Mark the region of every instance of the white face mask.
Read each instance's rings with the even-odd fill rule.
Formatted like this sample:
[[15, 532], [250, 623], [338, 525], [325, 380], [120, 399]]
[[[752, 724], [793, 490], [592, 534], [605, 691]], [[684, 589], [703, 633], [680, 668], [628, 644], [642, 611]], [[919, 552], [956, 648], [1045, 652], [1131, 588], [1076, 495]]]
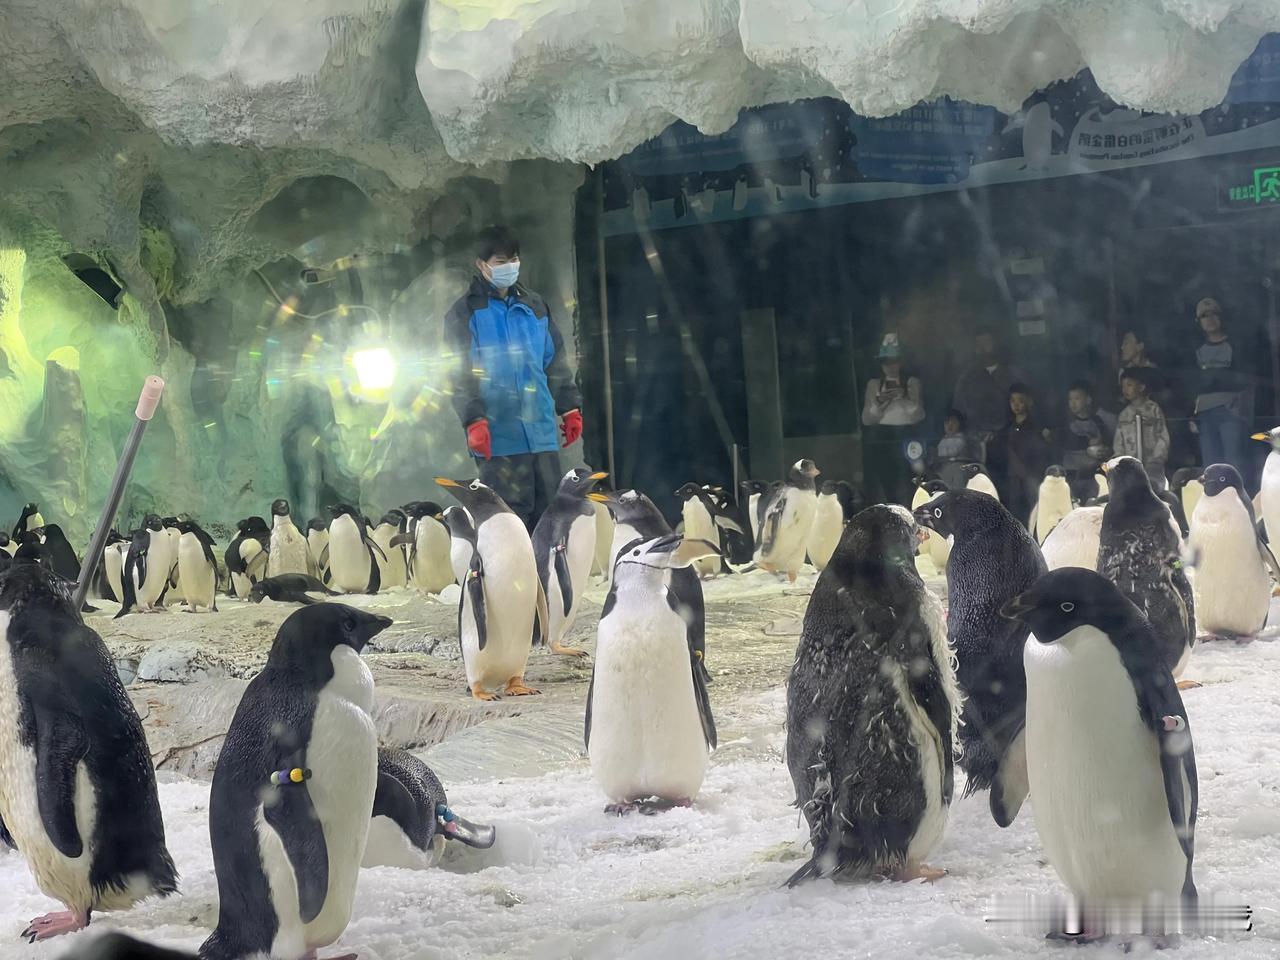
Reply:
[[490, 279], [494, 286], [500, 289], [508, 288], [515, 284], [518, 278], [520, 269], [520, 262], [517, 260], [506, 264], [496, 265], [489, 265]]

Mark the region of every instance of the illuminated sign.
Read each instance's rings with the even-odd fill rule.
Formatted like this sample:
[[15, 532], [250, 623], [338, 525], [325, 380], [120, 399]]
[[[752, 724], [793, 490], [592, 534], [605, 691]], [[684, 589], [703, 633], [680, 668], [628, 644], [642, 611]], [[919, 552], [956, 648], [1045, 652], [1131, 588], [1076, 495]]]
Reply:
[[1221, 182], [1219, 193], [1219, 205], [1221, 209], [1243, 210], [1255, 209], [1259, 206], [1280, 203], [1280, 166], [1264, 166], [1253, 168], [1247, 179], [1243, 176], [1234, 176], [1229, 182]]

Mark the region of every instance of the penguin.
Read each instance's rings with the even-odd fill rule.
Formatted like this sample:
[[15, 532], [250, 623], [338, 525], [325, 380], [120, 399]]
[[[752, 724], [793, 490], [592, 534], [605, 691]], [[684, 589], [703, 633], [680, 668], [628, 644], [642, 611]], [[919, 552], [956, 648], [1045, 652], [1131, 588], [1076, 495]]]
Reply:
[[608, 476], [601, 472], [590, 473], [586, 468], [577, 468], [567, 472], [562, 479], [555, 496], [536, 524], [531, 538], [539, 580], [546, 597], [550, 618], [549, 649], [555, 654], [579, 657], [587, 655], [584, 650], [564, 645], [564, 641], [576, 618], [581, 598], [589, 583], [591, 563], [595, 552], [596, 523], [592, 502], [588, 498], [599, 481]]
[[331, 577], [331, 573], [329, 565], [329, 534], [328, 525], [318, 516], [308, 521], [307, 534], [308, 554], [312, 565], [309, 573], [327, 583]]
[[11, 537], [12, 541], [19, 542], [22, 534], [32, 532], [38, 535], [42, 533], [45, 525], [45, 521], [39, 512], [38, 503], [27, 503], [23, 508], [12, 532]]
[[476, 532], [470, 516], [464, 507], [454, 505], [444, 510], [443, 517], [450, 534], [450, 562], [456, 584], [466, 584], [466, 576], [476, 549]]
[[289, 501], [277, 498], [271, 505], [272, 527], [270, 538], [266, 576], [273, 577], [285, 574], [309, 575], [311, 566], [307, 541], [293, 523]]
[[53, 571], [53, 558], [49, 549], [42, 540], [42, 535], [34, 531], [27, 531], [20, 535], [18, 548], [13, 557], [13, 562], [26, 562], [39, 564], [49, 570]]
[[161, 607], [165, 604], [168, 593], [172, 591], [177, 596], [183, 596], [180, 586], [180, 575], [178, 559], [178, 548], [181, 536], [179, 526], [182, 521], [177, 517], [166, 517], [161, 519], [164, 529], [170, 566], [169, 573], [159, 604]]
[[735, 572], [735, 567], [745, 567], [753, 562], [755, 544], [749, 533], [750, 525], [738, 507], [721, 487], [705, 486], [696, 494], [712, 520], [716, 536], [711, 542], [716, 544], [722, 558], [719, 572]]
[[439, 862], [450, 839], [481, 850], [491, 848], [497, 839], [494, 826], [475, 824], [459, 816], [449, 808], [446, 793], [438, 777], [423, 761], [404, 750], [381, 747], [378, 751], [377, 783], [362, 867], [388, 866], [412, 869], [428, 869]]
[[177, 890], [177, 873], [167, 848], [151, 757], [141, 722], [121, 682], [109, 652], [99, 635], [85, 625], [70, 600], [70, 586], [37, 564], [13, 564], [0, 579], [0, 785], [0, 816], [26, 860], [41, 891], [64, 904], [65, 911], [36, 918], [21, 935], [33, 942], [84, 928], [94, 912], [125, 909], [150, 896], [168, 896]]
[[406, 586], [408, 577], [405, 550], [403, 546], [393, 546], [392, 541], [407, 532], [408, 522], [405, 512], [397, 508], [386, 512], [374, 528], [369, 540], [379, 547], [382, 555], [377, 559], [380, 572], [381, 589]]
[[390, 540], [393, 547], [403, 546], [408, 549], [407, 574], [408, 583], [425, 593], [438, 594], [456, 580], [451, 561], [451, 536], [449, 527], [444, 521], [442, 508], [432, 501], [419, 501], [405, 506], [409, 524], [407, 531]]
[[1280, 427], [1275, 427], [1269, 431], [1252, 434], [1252, 439], [1269, 443], [1271, 448], [1264, 463], [1259, 498], [1259, 505], [1268, 542], [1276, 549], [1280, 549]]
[[1104, 506], [1085, 506], [1076, 508], [1059, 522], [1046, 538], [1042, 546], [1042, 554], [1049, 570], [1070, 566], [1096, 570], [1104, 511]]
[[1185, 516], [1189, 522], [1199, 501], [1203, 495], [1203, 485], [1200, 478], [1204, 470], [1198, 467], [1185, 467], [1175, 471], [1170, 481], [1170, 492], [1178, 497], [1182, 505]]
[[966, 489], [972, 490], [986, 494], [998, 500], [1000, 499], [997, 489], [982, 464], [973, 462], [964, 464], [962, 468], [962, 474], [966, 479]]
[[499, 691], [508, 696], [532, 695], [540, 692], [524, 683], [524, 674], [533, 639], [543, 643], [549, 634], [549, 612], [530, 537], [523, 522], [492, 489], [478, 479], [465, 483], [441, 477], [435, 482], [450, 491], [471, 516], [475, 531], [475, 546], [462, 585], [459, 606], [459, 637], [467, 682], [474, 699], [486, 701], [497, 699]]
[[596, 539], [591, 571], [591, 575], [600, 577], [604, 581], [608, 580], [611, 573], [611, 548], [613, 536], [613, 521], [608, 509], [603, 503], [592, 502], [596, 525]]
[[671, 570], [689, 567], [700, 557], [718, 555], [714, 544], [670, 534], [631, 544], [620, 554], [598, 627], [596, 654], [585, 710], [584, 739], [593, 778], [609, 801], [605, 811], [621, 814], [640, 807], [646, 812], [691, 804], [702, 786], [710, 753], [718, 744], [708, 691], [697, 658], [689, 649], [683, 606], [667, 588]]
[[303, 607], [284, 621], [275, 637], [265, 667], [247, 686], [231, 723], [213, 775], [209, 806], [209, 832], [219, 895], [218, 925], [199, 950], [203, 960], [235, 960], [257, 954], [299, 958], [338, 939], [349, 921], [377, 783], [377, 733], [371, 716], [374, 700], [374, 679], [359, 655], [369, 641], [393, 621], [343, 604], [329, 603]]
[[1027, 794], [1023, 725], [1025, 712], [1025, 680], [1021, 650], [1027, 634], [1025, 625], [1000, 617], [1001, 607], [1026, 589], [1047, 570], [1040, 550], [1026, 529], [1003, 505], [986, 494], [968, 489], [946, 491], [915, 511], [916, 520], [943, 536], [953, 538], [948, 570], [948, 640], [957, 657], [956, 676], [965, 697], [960, 734], [962, 752], [960, 763], [967, 775], [965, 796], [989, 788], [989, 808], [996, 823], [1003, 828], [1013, 822]]
[[307, 605], [319, 602], [311, 594], [323, 597], [342, 595], [335, 591], [331, 590], [316, 578], [303, 574], [283, 574], [273, 577], [269, 577], [255, 583], [250, 590], [248, 601], [260, 604], [265, 598], [278, 602], [293, 602]]
[[10, 536], [7, 532], [0, 531], [0, 553], [5, 553], [12, 559], [18, 545]]
[[823, 571], [839, 543], [844, 526], [843, 510], [838, 497], [835, 481], [828, 480], [824, 482], [817, 496], [814, 517], [808, 539], [807, 550], [809, 561], [819, 572]]
[[1166, 654], [1166, 664], [1175, 679], [1183, 674], [1196, 638], [1196, 621], [1193, 591], [1182, 562], [1182, 539], [1167, 504], [1155, 494], [1143, 464], [1131, 456], [1120, 456], [1106, 463], [1110, 493], [1103, 514], [1096, 571], [1109, 580], [1149, 621]]
[[160, 599], [167, 589], [172, 565], [169, 548], [169, 538], [159, 517], [153, 514], [145, 518], [143, 527], [134, 533], [133, 539], [126, 556], [122, 574], [124, 601], [116, 618], [122, 617], [136, 608], [137, 612], [146, 613], [161, 610]]
[[329, 508], [332, 518], [329, 533], [329, 562], [332, 575], [330, 584], [341, 592], [376, 594], [381, 587], [381, 568], [375, 557], [375, 551], [385, 563], [387, 558], [380, 545], [371, 539], [365, 519], [351, 505], [339, 504]]
[[117, 619], [131, 612], [149, 612], [140, 606], [141, 585], [145, 580], [147, 573], [147, 554], [151, 540], [151, 532], [144, 527], [134, 531], [124, 555], [124, 563], [122, 569], [122, 588], [120, 609], [113, 619]]
[[899, 505], [877, 504], [854, 518], [813, 590], [787, 686], [786, 759], [796, 793], [796, 802], [809, 823], [813, 857], [789, 878], [788, 886], [823, 875], [851, 878], [879, 872], [900, 880], [937, 879], [946, 873], [923, 863], [943, 834], [954, 787], [954, 755], [961, 700], [941, 602], [925, 587], [913, 559], [923, 535], [909, 511]]
[[123, 601], [122, 572], [125, 558], [130, 542], [113, 528], [108, 534], [96, 575], [96, 592], [99, 597], [119, 603]]
[[50, 554], [53, 571], [63, 578], [73, 581], [78, 580], [81, 565], [75, 551], [58, 524], [48, 524], [43, 528], [44, 544]]
[[1025, 162], [1020, 169], [1032, 172], [1043, 172], [1053, 152], [1053, 135], [1064, 136], [1064, 129], [1053, 119], [1050, 104], [1043, 99], [1018, 115], [1006, 125], [1005, 132], [1022, 127], [1022, 155]]
[[[713, 542], [719, 542], [713, 519], [705, 504], [699, 495], [702, 489], [698, 484], [690, 482], [680, 487], [675, 493], [683, 502], [682, 508], [683, 532], [686, 537]], [[721, 568], [721, 560], [717, 558], [705, 558], [696, 563], [694, 569], [703, 578], [714, 576]]]
[[1043, 544], [1052, 530], [1072, 509], [1071, 490], [1060, 465], [1049, 465], [1039, 488], [1037, 502], [1028, 528], [1033, 530], [1038, 543]]
[[761, 496], [767, 492], [768, 486], [765, 482], [758, 480], [746, 480], [739, 483], [739, 503], [745, 505], [753, 543], [758, 543], [759, 537], [759, 527], [758, 508]]
[[814, 478], [821, 473], [812, 460], [802, 459], [792, 466], [787, 481], [770, 499], [761, 522], [761, 532], [757, 555], [757, 565], [768, 572], [786, 573], [790, 582], [794, 583], [797, 574], [804, 562], [808, 537], [812, 527], [817, 501]]
[[1036, 827], [1049, 861], [1087, 915], [1091, 908], [1148, 908], [1152, 897], [1162, 897], [1164, 907], [1194, 903], [1193, 855], [1198, 799], [1197, 773], [1189, 719], [1167, 663], [1168, 643], [1111, 582], [1093, 570], [1062, 569], [1050, 572], [1008, 604], [1003, 613], [1031, 631], [1025, 646], [1027, 770]]
[[1195, 606], [1200, 632], [1216, 636], [1252, 636], [1264, 628], [1270, 607], [1272, 574], [1280, 579], [1275, 557], [1269, 547], [1260, 539], [1251, 501], [1245, 492], [1240, 475], [1232, 465], [1214, 464], [1206, 468], [1201, 478], [1203, 493], [1192, 514], [1189, 547], [1196, 568], [1193, 581]]
[[237, 525], [238, 533], [225, 552], [224, 558], [230, 577], [230, 595], [240, 599], [246, 599], [253, 584], [264, 576], [269, 559], [270, 531], [264, 519], [256, 516], [240, 520]]
[[[937, 573], [944, 574], [949, 557], [951, 547], [948, 540], [925, 527], [921, 527], [921, 532], [924, 537], [919, 553], [928, 557]], [[912, 510], [917, 509], [939, 494], [949, 489], [945, 482], [936, 479], [917, 483], [912, 502]]]
[[178, 527], [179, 535], [178, 557], [179, 579], [190, 613], [199, 613], [202, 607], [205, 612], [217, 612], [216, 599], [218, 574], [212, 537], [196, 523], [188, 519], [181, 522]]

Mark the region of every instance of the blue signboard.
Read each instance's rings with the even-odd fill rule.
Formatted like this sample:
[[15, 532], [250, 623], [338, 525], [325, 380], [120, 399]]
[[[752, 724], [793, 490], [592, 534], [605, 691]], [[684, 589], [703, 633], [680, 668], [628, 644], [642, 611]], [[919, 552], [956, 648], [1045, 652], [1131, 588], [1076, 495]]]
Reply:
[[996, 109], [944, 98], [930, 103], [922, 103], [891, 117], [873, 118], [852, 115], [848, 121], [856, 139], [856, 162], [860, 174], [866, 178], [904, 183], [959, 183], [967, 178], [971, 164], [979, 159], [1001, 116]]

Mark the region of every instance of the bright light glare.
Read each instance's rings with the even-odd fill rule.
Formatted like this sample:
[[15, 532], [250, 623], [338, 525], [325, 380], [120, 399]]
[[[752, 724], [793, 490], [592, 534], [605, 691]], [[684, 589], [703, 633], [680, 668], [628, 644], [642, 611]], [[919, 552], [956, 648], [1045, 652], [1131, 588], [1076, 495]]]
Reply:
[[352, 357], [360, 387], [364, 390], [371, 391], [389, 389], [394, 381], [396, 370], [396, 362], [390, 351], [385, 348], [375, 348], [355, 352]]

